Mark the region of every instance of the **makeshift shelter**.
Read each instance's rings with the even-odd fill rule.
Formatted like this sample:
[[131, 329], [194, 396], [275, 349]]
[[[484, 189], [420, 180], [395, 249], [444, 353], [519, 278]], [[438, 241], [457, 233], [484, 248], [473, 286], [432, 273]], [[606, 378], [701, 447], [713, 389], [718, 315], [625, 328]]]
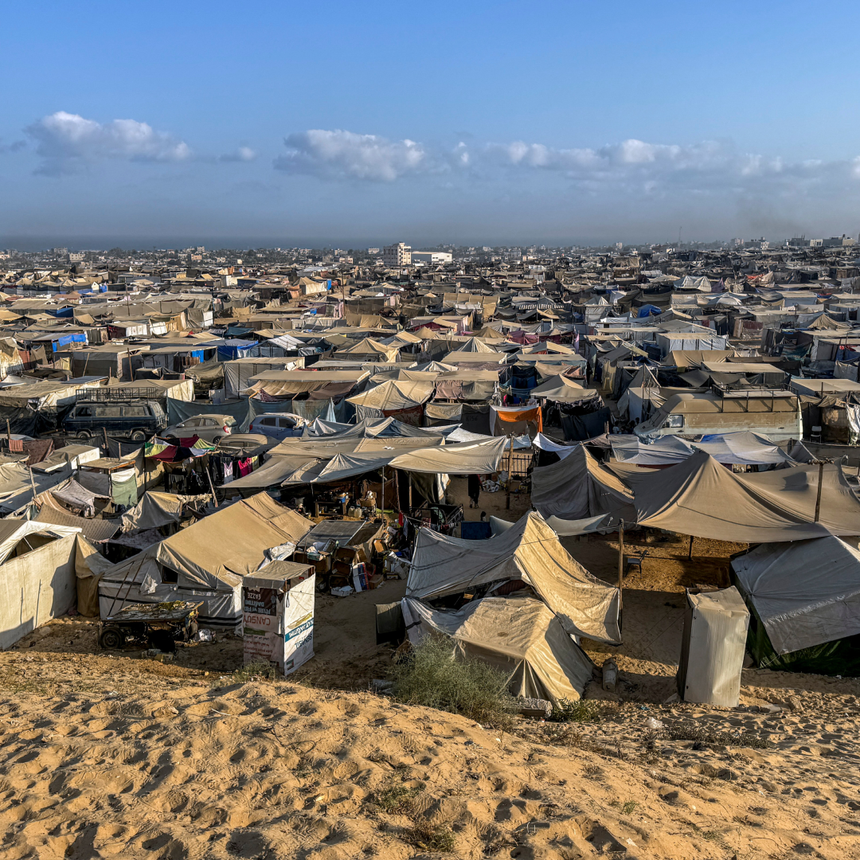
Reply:
[[407, 583], [407, 596], [424, 601], [467, 592], [481, 596], [491, 596], [501, 588], [517, 581], [530, 587], [556, 615], [567, 633], [617, 645], [621, 639], [618, 623], [619, 597], [618, 589], [607, 585], [590, 574], [563, 548], [557, 536], [540, 515], [532, 511], [503, 533], [487, 540], [474, 541], [445, 536], [426, 528], [419, 529]]
[[152, 529], [179, 522], [183, 515], [185, 508], [191, 503], [205, 503], [210, 497], [205, 495], [188, 496], [169, 493], [149, 491], [143, 497], [139, 503], [122, 516], [122, 529], [123, 533]]
[[[813, 522], [815, 492], [811, 493], [811, 510], [808, 477], [796, 473], [796, 469], [779, 470], [786, 474], [773, 485], [770, 477], [781, 473], [767, 473], [740, 478], [703, 451], [699, 451], [682, 463], [661, 471], [627, 477], [635, 495], [635, 505], [639, 525], [661, 528], [683, 534], [719, 540], [758, 543], [770, 543], [824, 536], [831, 521], [824, 514], [823, 503], [821, 522]], [[789, 498], [778, 491], [788, 482], [797, 495], [791, 511]], [[854, 533], [860, 532], [860, 516], [855, 515]], [[854, 498], [852, 507], [856, 510], [860, 505]], [[834, 521], [843, 517], [834, 510]], [[809, 509], [809, 517], [802, 515]]]
[[569, 520], [576, 520], [609, 514], [610, 521], [616, 524], [622, 519], [632, 523], [636, 518], [636, 511], [633, 505], [633, 495], [620, 479], [598, 463], [581, 444], [576, 447], [558, 463], [534, 468], [532, 475], [532, 505], [545, 518], [553, 516]]
[[508, 406], [491, 405], [490, 409], [491, 417], [490, 426], [491, 434], [495, 436], [521, 435], [524, 433], [535, 434], [543, 431], [543, 419], [540, 405]]
[[860, 673], [860, 550], [834, 536], [826, 536], [813, 540], [778, 543], [756, 547], [746, 554], [735, 557], [731, 563], [734, 580], [752, 611], [748, 646], [759, 667], [855, 677]]
[[114, 613], [127, 603], [200, 599], [203, 603], [199, 615], [200, 623], [208, 626], [237, 627], [241, 622], [241, 577], [260, 569], [268, 561], [288, 556], [298, 541], [313, 525], [311, 521], [280, 505], [264, 492], [225, 507], [106, 571], [99, 582], [99, 599], [102, 618]]
[[434, 381], [388, 380], [347, 400], [356, 407], [357, 420], [393, 417], [402, 422], [420, 426], [422, 422], [424, 404], [434, 395]]
[[6, 649], [36, 628], [55, 617], [65, 614], [76, 603], [76, 586], [74, 564], [75, 540], [79, 530], [75, 528], [13, 518], [0, 519], [0, 649]]
[[592, 674], [592, 663], [583, 651], [565, 632], [560, 622], [544, 602], [531, 598], [514, 599], [496, 598], [483, 598], [454, 611], [435, 610], [417, 600], [406, 597], [401, 602], [404, 621], [410, 641], [417, 646], [428, 634], [446, 635], [453, 640], [455, 655], [464, 658], [477, 658], [503, 671], [508, 677], [508, 690], [515, 696], [544, 699], [556, 703], [562, 700], [574, 701], [580, 698]]

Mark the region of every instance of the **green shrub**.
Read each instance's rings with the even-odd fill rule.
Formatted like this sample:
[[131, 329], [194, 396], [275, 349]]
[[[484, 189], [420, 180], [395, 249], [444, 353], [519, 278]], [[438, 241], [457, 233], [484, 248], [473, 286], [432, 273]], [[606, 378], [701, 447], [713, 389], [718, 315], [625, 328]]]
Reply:
[[250, 663], [235, 671], [232, 676], [233, 680], [239, 683], [249, 682], [255, 680], [274, 680], [277, 676], [276, 667], [267, 662], [261, 661]]
[[405, 834], [405, 841], [419, 849], [442, 853], [453, 853], [456, 846], [455, 838], [453, 832], [445, 825], [418, 824]]
[[429, 635], [393, 671], [393, 695], [405, 704], [426, 706], [461, 714], [477, 721], [499, 726], [507, 725], [511, 718], [509, 713], [512, 700], [507, 690], [508, 676], [501, 671], [480, 660], [472, 658], [452, 657], [453, 645], [451, 640]]
[[600, 708], [594, 701], [586, 700], [571, 701], [567, 699], [561, 699], [553, 705], [551, 713], [547, 718], [547, 722], [559, 722], [594, 723], [600, 722], [601, 717]]

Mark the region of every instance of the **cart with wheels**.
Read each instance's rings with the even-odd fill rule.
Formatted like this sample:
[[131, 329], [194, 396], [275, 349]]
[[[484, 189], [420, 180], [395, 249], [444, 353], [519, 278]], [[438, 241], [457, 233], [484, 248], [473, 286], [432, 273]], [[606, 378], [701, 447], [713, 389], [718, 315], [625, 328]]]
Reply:
[[99, 646], [107, 651], [123, 648], [129, 639], [145, 643], [145, 647], [167, 652], [175, 651], [177, 641], [190, 641], [198, 632], [198, 613], [201, 602], [174, 601], [157, 604], [132, 603], [99, 623]]

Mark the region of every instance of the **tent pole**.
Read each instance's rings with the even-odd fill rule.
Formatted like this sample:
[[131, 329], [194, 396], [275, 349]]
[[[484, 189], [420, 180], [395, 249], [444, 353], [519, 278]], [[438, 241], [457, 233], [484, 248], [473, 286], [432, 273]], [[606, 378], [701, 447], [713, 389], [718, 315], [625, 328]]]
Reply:
[[412, 481], [411, 472], [407, 472], [408, 476], [408, 515], [411, 516], [413, 511], [412, 498]]
[[821, 501], [823, 484], [823, 476], [824, 460], [819, 461], [818, 482], [817, 495], [816, 500], [814, 520], [815, 524], [819, 522]]
[[512, 463], [513, 441], [513, 433], [510, 437], [508, 456], [508, 477], [506, 491], [506, 509], [510, 509], [510, 491], [512, 479]]
[[381, 507], [383, 522], [387, 524], [385, 518], [385, 483], [384, 464], [381, 469], [381, 477], [382, 481], [381, 494]]
[[692, 535], [691, 534], [690, 539], [688, 551], [688, 559], [692, 559], [693, 548], [694, 536]]
[[618, 580], [619, 602], [619, 611], [622, 607], [623, 603], [622, 593], [623, 585], [624, 559], [624, 521], [622, 520], [619, 525], [619, 544], [618, 567]]

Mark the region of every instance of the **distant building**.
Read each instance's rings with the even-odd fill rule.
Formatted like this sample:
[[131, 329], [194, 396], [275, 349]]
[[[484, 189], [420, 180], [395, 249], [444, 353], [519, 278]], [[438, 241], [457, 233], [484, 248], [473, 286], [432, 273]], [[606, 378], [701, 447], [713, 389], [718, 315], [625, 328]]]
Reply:
[[413, 265], [417, 265], [422, 264], [432, 266], [450, 264], [453, 260], [453, 256], [451, 252], [429, 251], [413, 251], [411, 254], [411, 260]]
[[411, 265], [412, 261], [412, 254], [411, 247], [401, 242], [393, 245], [383, 247], [383, 262], [386, 267], [393, 268], [406, 267]]
[[74, 263], [83, 262], [85, 258], [85, 254], [82, 252], [70, 252], [69, 255], [69, 262]]
[[380, 248], [376, 247], [372, 247], [367, 249], [367, 253], [370, 255], [378, 255], [380, 252]]

